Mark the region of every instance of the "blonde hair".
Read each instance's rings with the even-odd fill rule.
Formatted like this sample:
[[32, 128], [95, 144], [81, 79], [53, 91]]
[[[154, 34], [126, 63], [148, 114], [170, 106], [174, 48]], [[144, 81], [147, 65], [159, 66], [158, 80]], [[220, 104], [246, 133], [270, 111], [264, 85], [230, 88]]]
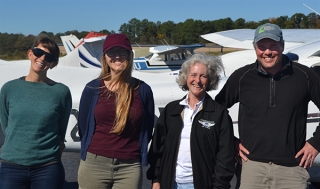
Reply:
[[103, 55], [101, 60], [102, 70], [99, 76], [100, 79], [110, 81], [109, 88], [111, 89], [115, 87], [117, 88], [116, 97], [116, 114], [113, 127], [109, 133], [115, 133], [119, 135], [122, 133], [126, 125], [129, 114], [132, 98], [133, 90], [136, 89], [134, 80], [132, 79], [133, 59], [133, 53], [132, 50], [125, 62], [127, 66], [120, 72], [115, 74], [115, 78], [111, 78], [111, 72], [109, 67], [106, 61], [105, 55]]

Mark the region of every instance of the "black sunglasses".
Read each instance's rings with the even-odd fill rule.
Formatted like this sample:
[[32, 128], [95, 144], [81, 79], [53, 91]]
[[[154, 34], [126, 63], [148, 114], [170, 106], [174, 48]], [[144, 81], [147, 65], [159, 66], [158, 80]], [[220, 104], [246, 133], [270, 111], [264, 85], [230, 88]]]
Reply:
[[49, 53], [46, 52], [39, 48], [35, 47], [32, 50], [33, 54], [38, 58], [39, 58], [44, 55], [45, 55], [45, 61], [49, 62], [47, 63], [52, 63], [57, 61], [58, 60], [53, 54]]
[[106, 54], [110, 57], [115, 57], [117, 53], [119, 56], [125, 57], [128, 56], [128, 51], [125, 49], [123, 49], [115, 50], [112, 49], [106, 52]]

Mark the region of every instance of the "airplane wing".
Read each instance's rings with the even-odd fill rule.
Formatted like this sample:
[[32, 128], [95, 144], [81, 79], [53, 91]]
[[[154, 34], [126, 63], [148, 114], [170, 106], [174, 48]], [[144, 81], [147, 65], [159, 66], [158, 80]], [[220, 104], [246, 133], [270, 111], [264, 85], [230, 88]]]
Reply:
[[178, 47], [183, 49], [187, 49], [191, 54], [194, 54], [194, 50], [198, 48], [204, 47], [207, 45], [203, 44], [193, 44], [189, 45], [179, 45]]
[[[256, 60], [256, 56], [254, 51], [253, 44], [252, 45], [255, 30], [251, 29], [236, 29], [202, 35], [200, 36], [207, 40], [220, 45], [224, 47], [239, 48], [245, 50], [225, 54], [221, 56], [225, 69], [225, 76], [229, 76], [233, 71], [247, 64], [252, 63]], [[285, 48], [283, 53], [288, 55], [290, 59], [301, 63], [309, 67], [320, 62], [320, 29], [283, 29], [283, 36], [285, 43]]]
[[[234, 30], [230, 30], [212, 33], [201, 35], [201, 37], [209, 41], [220, 45], [224, 47], [238, 48], [245, 49], [254, 49], [252, 44], [255, 30], [253, 29], [236, 29]], [[308, 43], [310, 43], [316, 40], [319, 40], [320, 33], [320, 29], [282, 29], [283, 33], [283, 37], [285, 42], [285, 49], [288, 50], [299, 46]]]
[[192, 44], [190, 45], [179, 45], [175, 46], [163, 45], [159, 46], [151, 47], [149, 51], [151, 53], [163, 54], [178, 53], [184, 50], [186, 50], [193, 54], [194, 50], [198, 48], [205, 47], [205, 44]]
[[170, 52], [179, 48], [176, 46], [158, 45], [160, 46], [150, 47], [149, 52], [153, 53], [162, 54], [160, 53]]
[[254, 30], [250, 29], [239, 29], [235, 30], [230, 30], [212, 33], [201, 35], [202, 38], [206, 40], [217, 44], [224, 47], [238, 48], [247, 49], [253, 49], [252, 42], [252, 41], [254, 34]]

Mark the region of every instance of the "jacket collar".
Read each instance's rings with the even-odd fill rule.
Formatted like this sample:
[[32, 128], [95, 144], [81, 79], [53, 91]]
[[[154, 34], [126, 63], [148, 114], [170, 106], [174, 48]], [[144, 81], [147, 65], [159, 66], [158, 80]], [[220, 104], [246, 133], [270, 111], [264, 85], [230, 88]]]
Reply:
[[[208, 93], [207, 92], [203, 102], [201, 111], [215, 111], [215, 107], [212, 99]], [[184, 105], [181, 105], [178, 103], [187, 97], [185, 95], [184, 97], [177, 101], [177, 105], [172, 109], [171, 115], [180, 115], [184, 108]]]
[[[283, 53], [282, 57], [282, 60], [283, 66], [282, 70], [277, 73], [273, 76], [274, 79], [280, 79], [282, 76], [287, 75], [291, 75], [293, 71], [292, 68], [292, 63], [289, 58], [285, 55]], [[256, 69], [259, 75], [265, 76], [268, 77], [273, 77], [269, 74], [267, 73], [261, 68], [260, 63], [257, 59], [256, 62]]]
[[211, 112], [215, 111], [215, 107], [213, 101], [213, 100], [209, 94], [207, 92], [203, 103], [202, 109], [205, 111], [213, 111]]

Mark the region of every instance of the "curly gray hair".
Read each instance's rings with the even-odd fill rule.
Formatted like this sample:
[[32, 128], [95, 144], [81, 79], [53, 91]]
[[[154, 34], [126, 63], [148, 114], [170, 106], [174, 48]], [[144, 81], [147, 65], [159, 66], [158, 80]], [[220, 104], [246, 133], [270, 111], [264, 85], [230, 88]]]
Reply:
[[181, 89], [184, 91], [188, 91], [189, 89], [187, 85], [187, 79], [190, 69], [190, 67], [194, 66], [196, 63], [200, 63], [206, 66], [207, 70], [208, 78], [208, 85], [206, 89], [206, 91], [214, 90], [217, 89], [220, 79], [221, 79], [219, 73], [224, 69], [221, 58], [217, 56], [211, 56], [203, 54], [194, 54], [187, 60], [182, 64], [181, 69], [177, 78], [176, 77], [176, 81]]

